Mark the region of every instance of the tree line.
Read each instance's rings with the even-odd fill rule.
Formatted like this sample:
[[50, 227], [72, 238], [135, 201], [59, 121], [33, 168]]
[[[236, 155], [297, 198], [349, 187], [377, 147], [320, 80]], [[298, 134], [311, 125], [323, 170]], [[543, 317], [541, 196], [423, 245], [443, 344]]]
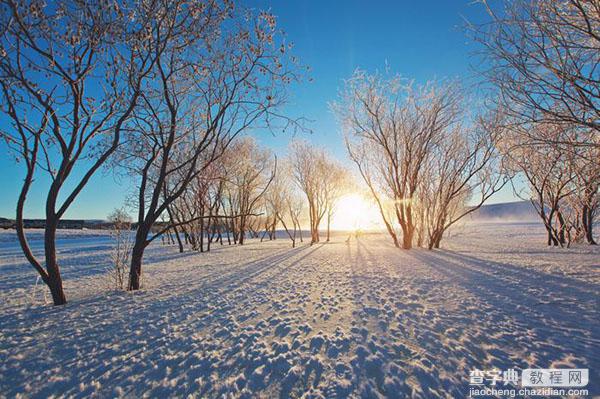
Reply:
[[439, 248], [444, 233], [453, 225], [482, 206], [484, 202], [505, 185], [507, 180], [499, 168], [500, 159], [496, 146], [501, 132], [495, 114], [469, 117], [460, 85], [452, 82], [440, 83], [430, 82], [422, 86], [416, 86], [396, 76], [390, 77], [358, 71], [346, 84], [340, 100], [334, 107], [346, 134], [347, 151], [374, 198], [386, 228], [395, 246], [410, 250], [414, 245]]
[[[243, 245], [248, 237], [274, 239], [280, 226], [293, 244], [302, 239], [300, 223], [308, 218], [311, 245], [322, 241], [320, 226], [327, 225], [326, 241], [330, 240], [330, 226], [339, 198], [352, 187], [351, 173], [323, 149], [301, 140], [293, 140], [284, 159], [279, 159], [246, 134], [257, 129], [303, 129], [302, 118], [291, 118], [281, 111], [290, 84], [302, 80], [305, 69], [291, 53], [291, 47], [272, 14], [243, 9], [230, 0], [73, 1], [48, 4], [41, 0], [0, 0], [0, 104], [5, 123], [0, 128], [0, 136], [25, 172], [16, 206], [16, 232], [24, 255], [50, 289], [55, 305], [66, 304], [56, 247], [58, 224], [92, 178], [104, 168], [117, 171], [134, 184], [128, 206], [134, 210], [134, 238], [125, 258], [118, 254], [119, 274], [114, 279], [132, 291], [141, 288], [144, 251], [157, 238], [203, 252], [216, 242]], [[568, 246], [577, 240], [595, 244], [593, 228], [599, 213], [600, 156], [599, 119], [600, 5], [582, 0], [540, 1], [517, 0], [494, 8], [483, 2], [490, 18], [485, 24], [467, 26], [469, 34], [479, 44], [484, 67], [480, 69], [483, 89], [490, 91], [484, 104], [474, 104], [467, 89], [457, 81], [433, 81], [419, 85], [396, 76], [358, 71], [344, 83], [340, 96], [332, 107], [342, 126], [348, 155], [369, 192], [394, 246], [439, 248], [448, 229], [480, 208], [490, 197], [512, 182], [517, 194], [532, 201], [548, 233], [547, 245]], [[24, 227], [24, 209], [34, 181], [47, 182], [45, 195], [44, 260], [33, 254]], [[122, 214], [112, 216], [122, 229]]]
[[348, 153], [372, 194], [387, 230], [395, 245], [407, 249], [415, 245], [438, 248], [447, 229], [477, 209], [510, 181], [517, 195], [531, 201], [546, 229], [548, 245], [566, 246], [582, 240], [594, 246], [593, 228], [600, 212], [600, 67], [600, 3], [581, 0], [518, 0], [491, 5], [483, 0], [489, 19], [481, 24], [467, 24], [468, 35], [479, 45], [478, 54], [482, 62], [477, 67], [486, 100], [481, 106], [465, 100], [468, 92], [456, 82], [444, 81], [416, 85], [399, 77], [357, 71], [345, 84], [339, 100], [332, 106], [344, 128]]
[[504, 156], [507, 173], [523, 180], [528, 187], [528, 192], [518, 192], [522, 197], [530, 199], [546, 228], [548, 245], [569, 246], [572, 241], [584, 241], [594, 245], [593, 228], [599, 214], [600, 150], [600, 2], [587, 0], [533, 1], [516, 0], [495, 8], [483, 1], [490, 19], [487, 24], [469, 26], [470, 34], [480, 46], [485, 67], [480, 70], [485, 82], [497, 93], [493, 105], [503, 113], [502, 124], [505, 130], [500, 147]]
[[[241, 9], [229, 0], [124, 1], [57, 2], [4, 0], [0, 4], [0, 78], [2, 109], [6, 122], [1, 131], [2, 139], [26, 172], [16, 207], [16, 230], [23, 253], [49, 288], [56, 306], [66, 302], [56, 251], [56, 226], [93, 176], [105, 166], [120, 168], [136, 183], [135, 208], [136, 233], [132, 250], [128, 288], [139, 289], [143, 254], [146, 247], [164, 232], [152, 230], [155, 223], [166, 214], [172, 214], [173, 228], [183, 224], [181, 211], [193, 191], [207, 190], [208, 181], [205, 177], [237, 137], [250, 128], [296, 127], [299, 121], [287, 117], [277, 111], [286, 100], [286, 86], [300, 78], [304, 70], [290, 53], [291, 46], [277, 27], [274, 15]], [[34, 180], [48, 181], [45, 205], [44, 261], [33, 254], [23, 224], [25, 204]], [[241, 197], [237, 215], [238, 231], [246, 228], [244, 219], [253, 200]], [[186, 223], [210, 220], [204, 208], [195, 209]]]

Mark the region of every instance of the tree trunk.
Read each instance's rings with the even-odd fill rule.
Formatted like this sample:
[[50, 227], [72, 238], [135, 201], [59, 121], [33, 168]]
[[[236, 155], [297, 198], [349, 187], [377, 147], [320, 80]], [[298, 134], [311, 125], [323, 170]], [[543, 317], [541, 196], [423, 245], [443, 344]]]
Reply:
[[296, 227], [294, 223], [294, 230], [292, 240], [292, 248], [295, 248], [296, 240]]
[[48, 218], [47, 216], [44, 236], [45, 252], [45, 256], [46, 270], [48, 275], [48, 279], [47, 283], [52, 296], [54, 305], [61, 305], [66, 304], [66, 298], [64, 293], [63, 286], [56, 255], [56, 232], [58, 221], [54, 218]]
[[234, 245], [237, 245], [238, 240], [238, 236], [239, 234], [234, 222], [234, 220], [232, 217], [231, 222], [231, 230], [233, 237], [233, 241]]
[[444, 232], [444, 228], [436, 228], [429, 236], [427, 246], [429, 251], [430, 250], [434, 249], [438, 249], [440, 248], [440, 244], [443, 237]]
[[433, 245], [435, 249], [439, 249], [443, 234], [443, 230], [442, 232], [438, 233], [435, 238], [434, 243], [434, 245]]
[[140, 288], [141, 270], [143, 253], [143, 249], [138, 249], [134, 248], [132, 252], [130, 268], [128, 290], [132, 291], [141, 289]]
[[214, 237], [214, 227], [211, 222], [211, 215], [209, 211], [209, 217], [207, 221], [206, 233], [207, 235], [207, 252], [210, 252], [211, 245]]
[[402, 248], [405, 249], [411, 249], [412, 247], [413, 238], [414, 232], [414, 226], [411, 225], [405, 222], [401, 222], [402, 232]]
[[[17, 202], [16, 213], [16, 230], [20, 245], [26, 258], [39, 274], [44, 282], [49, 287], [55, 305], [61, 305], [66, 303], [66, 299], [62, 285], [61, 277], [59, 272], [59, 268], [55, 261], [51, 268], [54, 272], [52, 281], [47, 271], [43, 269], [41, 265], [35, 257], [32, 252], [26, 237], [24, 227], [23, 211], [28, 192], [33, 179], [33, 169], [28, 167], [28, 172]], [[55, 250], [51, 250], [54, 254], [55, 260]], [[54, 239], [51, 245], [54, 246]], [[54, 226], [54, 232], [57, 230]]]
[[412, 247], [412, 236], [413, 232], [409, 230], [405, 230], [407, 231], [403, 232], [403, 239], [402, 248], [405, 249], [411, 249]]
[[561, 212], [557, 210], [556, 215], [556, 216], [558, 220], [558, 229], [559, 227], [558, 237], [557, 237], [560, 244], [562, 246], [564, 245], [566, 241], [565, 236], [566, 225], [563, 217]]
[[554, 236], [553, 232], [552, 232], [551, 228], [547, 228], [547, 237], [548, 235], [547, 244], [549, 246], [558, 246], [558, 241]]
[[240, 217], [238, 242], [239, 245], [243, 245], [244, 243], [245, 235], [246, 223], [245, 218], [246, 217], [242, 216]]
[[199, 248], [201, 253], [205, 252], [204, 251], [204, 218], [200, 219], [200, 225], [199, 244]]
[[432, 250], [434, 247], [434, 238], [431, 236], [430, 236], [427, 243], [427, 248], [428, 250]]
[[582, 223], [587, 243], [591, 245], [597, 245], [593, 237], [593, 219], [592, 210], [590, 206], [584, 205], [582, 212]]
[[261, 242], [263, 242], [265, 237], [266, 236], [268, 231], [266, 226], [265, 225], [265, 230], [262, 235], [260, 241]]
[[211, 246], [213, 239], [213, 237], [209, 231], [207, 231], [207, 252], [210, 252]]
[[176, 227], [174, 226], [173, 228], [176, 239], [178, 244], [180, 254], [184, 252], [184, 247], [178, 231]]
[[313, 216], [311, 222], [311, 245], [320, 241], [319, 230], [319, 221], [317, 215], [316, 209], [314, 207], [312, 208]]
[[392, 239], [395, 247], [397, 248], [401, 247], [400, 246], [397, 235], [394, 229], [390, 223], [388, 222], [387, 218], [384, 218], [384, 223], [388, 232], [388, 233]]
[[330, 242], [330, 229], [331, 219], [331, 215], [332, 214], [328, 213], [327, 220], [327, 235], [326, 242]]
[[176, 226], [174, 225], [176, 222], [173, 217], [173, 214], [170, 206], [167, 207], [167, 212], [169, 216], [170, 222], [173, 226], [174, 235], [175, 235], [179, 248], [179, 252], [183, 254], [184, 250], [183, 244], [179, 235], [179, 232]]
[[140, 290], [141, 284], [142, 262], [144, 252], [146, 245], [146, 240], [148, 229], [141, 224], [139, 224], [134, 245], [132, 250], [129, 277], [128, 291]]
[[597, 245], [597, 244], [593, 237], [592, 224], [591, 222], [590, 224], [586, 230], [586, 240], [588, 244], [593, 245]]
[[319, 234], [318, 227], [314, 226], [314, 221], [313, 224], [311, 227], [311, 245], [319, 242], [320, 239]]

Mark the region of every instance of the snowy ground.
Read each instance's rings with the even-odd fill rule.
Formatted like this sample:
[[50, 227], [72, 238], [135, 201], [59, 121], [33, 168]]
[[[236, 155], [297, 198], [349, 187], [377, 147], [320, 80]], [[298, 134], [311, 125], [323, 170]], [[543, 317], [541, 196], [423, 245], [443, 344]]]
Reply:
[[64, 232], [59, 245], [69, 305], [58, 308], [41, 304], [42, 292], [32, 295], [36, 275], [22, 260], [12, 232], [0, 232], [0, 397], [45, 397], [56, 394], [79, 397], [147, 396], [158, 397], [204, 396], [261, 397], [465, 397], [468, 393], [468, 374], [471, 369], [542, 368], [590, 368], [590, 393], [600, 396], [600, 249], [580, 246], [568, 250], [544, 247], [541, 227], [530, 224], [480, 224], [462, 228], [444, 243], [446, 249], [431, 252], [423, 250], [403, 251], [393, 248], [384, 236], [369, 235], [347, 245], [340, 235], [331, 243], [290, 249], [289, 241], [251, 242], [243, 247], [217, 247], [209, 254], [183, 253], [158, 245], [149, 249], [145, 279], [146, 290], [135, 294], [107, 291], [105, 275], [111, 241], [101, 232]]

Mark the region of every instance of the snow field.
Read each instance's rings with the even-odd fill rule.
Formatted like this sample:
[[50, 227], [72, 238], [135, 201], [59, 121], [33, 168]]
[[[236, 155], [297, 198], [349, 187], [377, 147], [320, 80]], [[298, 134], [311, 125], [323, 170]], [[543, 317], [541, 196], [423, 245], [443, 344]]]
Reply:
[[0, 238], [0, 396], [135, 397], [361, 397], [466, 397], [470, 369], [590, 367], [590, 393], [600, 393], [600, 250], [583, 245], [567, 250], [544, 247], [542, 228], [534, 224], [489, 224], [469, 225], [454, 231], [441, 251], [397, 250], [384, 235], [366, 235], [347, 244], [341, 234], [330, 243], [291, 249], [288, 239], [261, 243], [252, 240], [243, 247], [214, 246], [209, 254], [177, 253], [176, 248], [156, 245], [149, 249], [144, 278], [145, 289], [134, 294], [107, 290], [104, 276], [111, 244], [101, 233], [62, 241], [60, 256], [69, 303], [60, 309], [42, 303], [41, 291], [32, 299], [35, 272], [22, 261], [10, 239]]

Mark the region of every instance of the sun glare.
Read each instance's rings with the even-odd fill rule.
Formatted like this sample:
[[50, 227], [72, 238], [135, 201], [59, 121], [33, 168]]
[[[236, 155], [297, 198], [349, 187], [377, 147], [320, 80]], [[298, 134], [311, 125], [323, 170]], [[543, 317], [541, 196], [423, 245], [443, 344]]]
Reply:
[[331, 228], [335, 230], [341, 230], [346, 231], [359, 229], [364, 230], [374, 229], [379, 227], [379, 215], [377, 210], [374, 205], [365, 200], [360, 194], [348, 194], [340, 199], [331, 223]]

